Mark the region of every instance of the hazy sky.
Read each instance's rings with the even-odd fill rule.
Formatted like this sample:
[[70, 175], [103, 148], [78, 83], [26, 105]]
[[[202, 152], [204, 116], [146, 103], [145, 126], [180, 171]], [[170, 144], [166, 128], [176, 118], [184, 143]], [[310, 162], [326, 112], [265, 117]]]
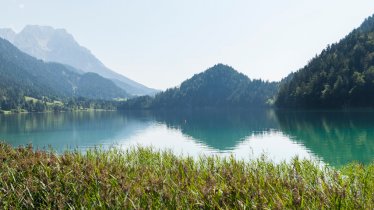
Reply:
[[0, 27], [10, 27], [18, 32], [27, 24], [47, 25], [68, 30], [80, 44], [88, 48], [106, 65], [112, 69], [148, 86], [161, 89], [177, 85], [185, 79], [218, 63], [228, 64], [252, 78], [261, 78], [269, 80], [277, 80], [302, 67], [313, 57], [329, 44], [337, 41], [342, 38], [354, 28], [358, 27], [363, 20], [374, 13], [374, 0], [285, 0], [281, 1], [223, 0], [105, 0], [0, 0]]

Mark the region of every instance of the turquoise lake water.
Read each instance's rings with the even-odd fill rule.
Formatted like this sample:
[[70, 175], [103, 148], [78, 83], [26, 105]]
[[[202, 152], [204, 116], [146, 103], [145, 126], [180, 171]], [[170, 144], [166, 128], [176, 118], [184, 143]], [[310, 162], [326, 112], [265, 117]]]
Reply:
[[355, 160], [365, 164], [374, 160], [374, 111], [333, 111], [291, 111], [263, 110], [227, 111], [199, 110], [201, 111], [169, 112], [78, 112], [0, 115], [0, 139], [14, 146], [32, 143], [35, 148], [42, 149], [52, 149], [59, 152], [69, 149], [78, 149], [83, 151], [96, 146], [106, 149], [113, 146], [125, 149], [134, 146], [151, 146], [157, 149], [169, 149], [178, 154], [194, 156], [216, 154], [222, 156], [233, 155], [238, 158], [249, 159], [258, 157], [263, 154], [275, 161], [288, 160], [296, 155], [302, 158], [309, 158], [322, 161], [333, 166], [340, 166]]

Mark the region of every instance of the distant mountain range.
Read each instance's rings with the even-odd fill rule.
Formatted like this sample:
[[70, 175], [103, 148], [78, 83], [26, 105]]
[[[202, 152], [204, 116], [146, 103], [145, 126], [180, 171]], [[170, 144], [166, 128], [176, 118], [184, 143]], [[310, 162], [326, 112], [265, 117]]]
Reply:
[[191, 78], [185, 81], [178, 87], [172, 88], [158, 94], [154, 98], [150, 97], [140, 97], [131, 99], [124, 103], [124, 109], [129, 108], [169, 109], [188, 108], [232, 108], [236, 107], [245, 108], [255, 108], [268, 106], [271, 101], [276, 94], [278, 89], [278, 82], [268, 82], [260, 80], [251, 80], [245, 75], [226, 65], [218, 64], [203, 72], [195, 75]]
[[92, 72], [100, 75], [113, 81], [116, 85], [132, 95], [150, 95], [155, 94], [157, 90], [149, 88], [128, 78], [109, 69], [87, 49], [79, 45], [75, 40], [72, 35], [63, 29], [57, 29], [47, 26], [27, 25], [21, 32], [16, 33], [11, 29], [0, 29], [0, 36], [13, 44], [22, 51], [32, 56], [47, 62], [56, 62], [68, 65], [82, 72]]
[[61, 64], [39, 60], [21, 51], [5, 39], [0, 38], [0, 102], [19, 104], [19, 100], [23, 100], [25, 96], [29, 96], [40, 99], [47, 97], [48, 98], [58, 100], [77, 97], [83, 97], [93, 99], [97, 99], [112, 100], [116, 98], [127, 98], [131, 96], [122, 89], [118, 87], [110, 80], [102, 77], [95, 73], [85, 73], [81, 74], [72, 67], [68, 67]]
[[359, 28], [355, 29], [348, 35], [337, 43], [329, 46], [321, 52], [321, 54], [312, 59], [306, 66], [293, 74], [282, 83], [276, 102], [277, 107], [292, 108], [333, 108], [374, 107], [374, 15], [365, 20]]
[[[124, 109], [174, 109], [185, 108], [189, 109], [200, 108], [253, 108], [264, 107], [274, 104], [278, 107], [285, 108], [333, 108], [374, 107], [374, 15], [365, 20], [359, 28], [355, 29], [338, 43], [330, 45], [308, 63], [305, 67], [294, 73], [290, 74], [280, 82], [269, 82], [261, 80], [254, 80], [226, 65], [218, 64], [184, 81], [180, 86], [168, 89], [153, 96], [143, 96], [130, 98], [135, 95], [155, 94], [156, 90], [148, 88], [114, 72], [107, 68], [86, 49], [80, 46], [72, 36], [62, 29], [54, 29], [50, 27], [27, 26], [18, 34], [9, 29], [0, 29], [0, 35], [11, 42], [0, 38], [0, 102], [10, 99], [15, 104], [21, 103], [18, 100], [22, 96], [58, 98], [84, 97], [90, 99], [97, 99], [112, 100], [116, 98], [128, 98], [119, 108]], [[43, 60], [38, 60], [26, 54], [27, 53]]]

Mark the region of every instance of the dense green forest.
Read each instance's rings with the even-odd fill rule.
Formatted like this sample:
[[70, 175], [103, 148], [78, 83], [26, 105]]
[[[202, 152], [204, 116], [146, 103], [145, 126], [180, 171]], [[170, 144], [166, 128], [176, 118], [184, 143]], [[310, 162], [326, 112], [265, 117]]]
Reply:
[[336, 108], [359, 107], [374, 107], [374, 19], [373, 15], [364, 21], [360, 27], [354, 30], [348, 35], [337, 43], [329, 46], [321, 52], [321, 54], [312, 59], [305, 67], [294, 73], [289, 81], [284, 83], [281, 87], [275, 104], [280, 107], [321, 108]]
[[108, 101], [118, 98], [126, 98], [130, 96], [127, 93], [118, 87], [111, 81], [93, 73], [78, 74], [79, 70], [72, 70], [72, 68], [58, 63], [47, 63], [36, 59], [24, 53], [19, 50], [6, 40], [0, 38], [0, 110], [9, 110], [18, 111], [22, 110], [33, 111], [54, 110], [75, 108], [79, 107], [90, 108], [96, 107], [100, 108], [107, 107], [113, 107], [114, 102]]
[[259, 80], [251, 80], [245, 75], [238, 72], [228, 65], [218, 64], [203, 72], [195, 75], [191, 78], [183, 82], [179, 87], [171, 88], [152, 97], [146, 96], [128, 100], [124, 104], [122, 108], [125, 109], [143, 108], [156, 109], [161, 109], [194, 108], [221, 108], [238, 107], [242, 108], [261, 107], [268, 106], [278, 89], [278, 83]]

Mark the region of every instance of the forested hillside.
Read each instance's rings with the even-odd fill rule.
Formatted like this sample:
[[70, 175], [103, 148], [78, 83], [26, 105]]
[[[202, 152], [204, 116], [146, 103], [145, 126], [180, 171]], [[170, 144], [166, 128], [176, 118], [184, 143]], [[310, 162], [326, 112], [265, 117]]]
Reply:
[[305, 67], [294, 73], [292, 79], [281, 86], [277, 99], [276, 105], [280, 107], [320, 108], [335, 108], [358, 107], [374, 107], [374, 15], [364, 20], [363, 24], [337, 43], [329, 46], [316, 57], [311, 60]]
[[218, 64], [201, 73], [195, 75], [191, 78], [185, 81], [178, 87], [172, 88], [158, 94], [154, 98], [150, 97], [141, 97], [130, 100], [125, 103], [124, 108], [151, 108], [155, 109], [160, 108], [229, 108], [237, 107], [246, 108], [267, 106], [269, 102], [276, 93], [278, 87], [278, 83], [272, 82], [267, 82], [260, 80], [252, 80], [243, 74], [238, 72], [231, 67], [223, 64]]
[[26, 109], [39, 102], [45, 105], [47, 103], [54, 103], [54, 101], [76, 101], [81, 97], [86, 98], [79, 101], [87, 101], [88, 99], [103, 100], [111, 100], [115, 98], [125, 98], [129, 96], [127, 93], [118, 87], [111, 81], [93, 73], [79, 74], [78, 71], [72, 71], [70, 67], [56, 63], [47, 63], [36, 59], [24, 53], [19, 50], [6, 40], [0, 38], [0, 110], [21, 109]]

